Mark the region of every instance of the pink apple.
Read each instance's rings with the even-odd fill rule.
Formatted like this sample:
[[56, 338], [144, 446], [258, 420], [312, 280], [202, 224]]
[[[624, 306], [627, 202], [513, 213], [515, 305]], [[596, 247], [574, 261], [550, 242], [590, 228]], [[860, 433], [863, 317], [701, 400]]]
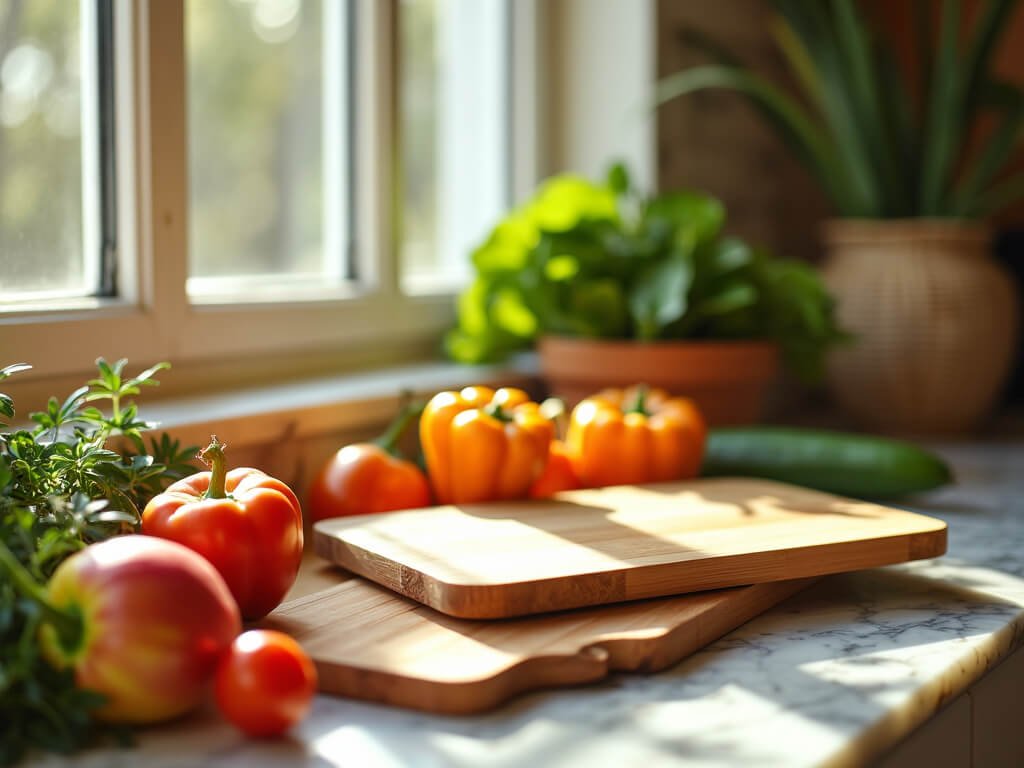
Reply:
[[91, 545], [62, 562], [48, 584], [49, 599], [53, 606], [79, 612], [82, 626], [79, 642], [70, 648], [63, 647], [52, 627], [44, 626], [44, 651], [54, 664], [74, 667], [78, 686], [105, 694], [108, 702], [96, 713], [99, 718], [113, 722], [151, 723], [179, 716], [198, 705], [211, 681], [221, 654], [242, 629], [238, 607], [218, 571], [198, 554], [175, 542], [139, 535], [127, 535]]

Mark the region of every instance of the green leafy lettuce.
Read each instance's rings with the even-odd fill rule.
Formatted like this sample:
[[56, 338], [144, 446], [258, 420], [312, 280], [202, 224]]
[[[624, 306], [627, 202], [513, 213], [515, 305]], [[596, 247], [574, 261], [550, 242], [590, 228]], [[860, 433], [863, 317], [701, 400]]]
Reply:
[[528, 346], [541, 334], [648, 341], [679, 339], [768, 339], [778, 342], [789, 367], [807, 380], [819, 376], [826, 350], [843, 337], [834, 320], [833, 303], [814, 270], [803, 262], [781, 259], [724, 234], [725, 210], [718, 200], [699, 192], [681, 191], [646, 199], [633, 192], [625, 168], [616, 165], [600, 185], [574, 175], [556, 176], [542, 185], [532, 200], [507, 215], [472, 254], [475, 277], [458, 299], [458, 325], [446, 337], [446, 350], [456, 360], [469, 363], [495, 361]]

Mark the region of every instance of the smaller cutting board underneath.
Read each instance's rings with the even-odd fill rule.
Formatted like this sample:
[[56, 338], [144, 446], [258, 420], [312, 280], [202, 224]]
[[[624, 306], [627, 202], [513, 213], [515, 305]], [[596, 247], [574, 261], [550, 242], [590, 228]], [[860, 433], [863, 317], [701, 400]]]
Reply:
[[467, 714], [494, 708], [522, 691], [594, 682], [614, 670], [653, 672], [668, 667], [810, 584], [812, 579], [775, 582], [668, 598], [660, 598], [512, 620], [484, 621], [457, 619], [437, 612], [357, 577], [282, 605], [260, 625], [289, 633], [301, 643], [316, 663], [322, 692], [440, 713]]

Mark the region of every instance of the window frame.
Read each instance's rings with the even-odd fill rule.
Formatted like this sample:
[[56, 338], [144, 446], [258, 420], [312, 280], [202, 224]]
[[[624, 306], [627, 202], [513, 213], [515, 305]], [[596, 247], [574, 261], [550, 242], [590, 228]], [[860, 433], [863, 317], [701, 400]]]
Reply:
[[[410, 350], [419, 350], [423, 357], [436, 356], [440, 335], [455, 318], [451, 291], [411, 295], [402, 292], [393, 228], [392, 191], [388, 183], [393, 171], [395, 1], [351, 0], [355, 5], [353, 100], [355, 104], [353, 157], [355, 195], [353, 261], [360, 284], [330, 299], [219, 303], [190, 300], [186, 292], [188, 240], [188, 182], [184, 0], [114, 0], [114, 85], [121, 103], [116, 113], [117, 257], [120, 297], [70, 300], [58, 308], [42, 305], [0, 315], [0, 344], [6, 363], [29, 362], [35, 369], [27, 375], [42, 388], [52, 381], [91, 371], [96, 356], [125, 357], [140, 365], [162, 359], [206, 370], [201, 380], [208, 382], [218, 369], [227, 382], [239, 360], [257, 356], [267, 370], [298, 370], [297, 358], [315, 359], [317, 370], [340, 371], [356, 365], [409, 361]], [[510, 151], [515, 151], [513, 189], [518, 193], [536, 183], [536, 133], [538, 99], [528, 83], [518, 83], [513, 99]], [[530, 56], [536, 51], [536, 0], [513, 1], [512, 82], [523, 72], [536, 79], [536, 64], [522, 61], [519, 45]]]

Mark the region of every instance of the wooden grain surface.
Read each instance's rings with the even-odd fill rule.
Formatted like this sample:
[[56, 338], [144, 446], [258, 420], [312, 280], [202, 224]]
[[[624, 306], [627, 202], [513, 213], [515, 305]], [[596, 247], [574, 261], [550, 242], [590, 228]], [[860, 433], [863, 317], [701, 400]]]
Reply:
[[314, 528], [314, 547], [320, 556], [442, 612], [462, 618], [512, 617], [571, 608], [843, 572], [942, 555], [946, 546], [946, 523], [926, 516], [764, 480], [711, 478], [671, 484], [606, 488], [569, 492], [553, 500], [453, 506], [320, 521]]
[[494, 708], [522, 691], [593, 682], [616, 670], [655, 672], [676, 662], [806, 586], [811, 580], [788, 581], [571, 611], [513, 620], [473, 621], [448, 617], [360, 578], [338, 575], [336, 585], [285, 603], [260, 624], [293, 635], [316, 662], [322, 692], [440, 713], [472, 713]]

